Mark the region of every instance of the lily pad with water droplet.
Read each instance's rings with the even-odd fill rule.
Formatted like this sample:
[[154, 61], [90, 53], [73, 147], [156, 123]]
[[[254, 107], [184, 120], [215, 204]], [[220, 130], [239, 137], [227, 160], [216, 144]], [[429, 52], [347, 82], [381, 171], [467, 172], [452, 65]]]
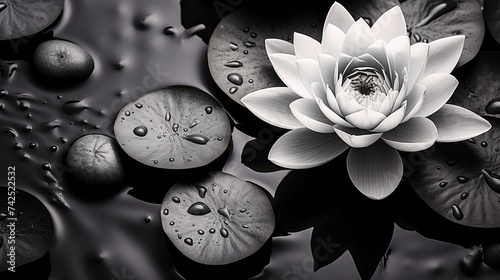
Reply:
[[373, 23], [386, 11], [399, 4], [404, 15], [412, 44], [422, 41], [425, 42], [431, 42], [441, 38], [460, 34], [465, 35], [465, 42], [463, 51], [457, 66], [461, 66], [474, 58], [479, 51], [485, 34], [485, 28], [483, 15], [479, 1], [461, 0], [415, 0], [411, 1], [383, 0], [376, 0], [356, 1], [342, 0], [340, 1], [353, 16], [355, 20], [362, 17]]
[[[195, 180], [189, 179], [177, 182], [165, 195], [161, 209], [161, 216], [163, 229], [169, 239], [181, 253], [196, 263], [207, 265], [224, 265], [234, 263], [250, 256], [260, 250], [266, 242], [270, 241], [275, 225], [275, 218], [270, 199], [264, 191], [252, 183], [244, 181], [232, 175], [217, 170]], [[169, 214], [165, 215], [164, 209], [168, 209]], [[187, 237], [191, 240], [186, 242]]]
[[318, 17], [311, 7], [303, 4], [295, 3], [291, 5], [279, 5], [274, 2], [258, 3], [251, 2], [243, 4], [221, 20], [213, 32], [209, 41], [207, 54], [209, 70], [215, 82], [223, 92], [233, 100], [242, 106], [241, 99], [251, 92], [270, 87], [285, 86], [276, 74], [268, 58], [265, 47], [265, 39], [270, 38], [282, 39], [291, 42], [295, 31], [304, 34], [319, 40], [321, 36], [322, 26], [324, 19]]
[[500, 69], [498, 66], [500, 62], [500, 52], [480, 52], [468, 65], [458, 69], [454, 75], [459, 80], [459, 84], [448, 102], [468, 109], [478, 114], [500, 117], [500, 81], [498, 78], [500, 74]]
[[231, 139], [231, 123], [226, 113], [217, 101], [207, 93], [193, 87], [185, 86], [173, 86], [149, 93], [123, 107], [116, 119], [114, 125], [115, 136], [120, 146], [129, 156], [138, 161], [149, 166], [167, 169], [189, 169], [208, 165], [224, 153], [228, 147]]
[[432, 208], [450, 221], [467, 226], [483, 228], [500, 228], [500, 175], [500, 144], [500, 119], [489, 117], [485, 117], [493, 126], [488, 132], [476, 137], [472, 140], [453, 143], [439, 143], [424, 152], [417, 154], [411, 154], [407, 159], [409, 170], [408, 181], [420, 197]]
[[55, 21], [62, 11], [64, 6], [64, 0], [48, 0], [44, 1], [28, 0], [4, 0], [0, 2], [0, 40], [9, 40], [31, 35], [43, 30]]
[[[1, 186], [0, 191], [0, 224], [0, 271], [6, 271], [11, 265], [7, 262], [10, 261], [11, 247], [15, 246], [14, 255], [15, 253], [14, 265], [17, 267], [29, 263], [38, 259], [45, 255], [51, 247], [54, 237], [54, 227], [52, 218], [42, 202], [33, 195], [18, 188], [14, 193], [12, 188]], [[8, 209], [9, 206], [15, 208]], [[8, 202], [12, 202], [12, 205]]]

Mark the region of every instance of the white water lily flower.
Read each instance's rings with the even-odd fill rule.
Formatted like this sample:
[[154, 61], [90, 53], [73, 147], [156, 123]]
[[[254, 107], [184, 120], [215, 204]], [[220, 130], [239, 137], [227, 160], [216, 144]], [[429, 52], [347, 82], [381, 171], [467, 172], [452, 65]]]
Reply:
[[266, 39], [266, 50], [275, 71], [287, 87], [269, 88], [250, 93], [242, 99], [243, 104], [258, 117], [275, 126], [291, 130], [278, 139], [269, 153], [269, 159], [279, 166], [295, 169], [315, 167], [330, 161], [351, 147], [347, 159], [347, 169], [352, 182], [364, 195], [373, 199], [382, 199], [391, 194], [398, 185], [403, 175], [403, 163], [398, 151], [414, 152], [429, 148], [436, 142], [452, 142], [466, 140], [488, 131], [491, 127], [489, 122], [467, 109], [446, 103], [459, 83], [450, 73], [455, 68], [461, 54], [464, 43], [464, 36], [453, 36], [426, 43], [410, 44], [404, 17], [400, 8], [396, 6], [382, 15], [371, 27], [362, 19], [355, 21], [345, 8], [338, 3], [334, 3], [326, 19], [321, 43], [303, 34], [294, 33], [293, 44], [283, 40], [275, 39]]

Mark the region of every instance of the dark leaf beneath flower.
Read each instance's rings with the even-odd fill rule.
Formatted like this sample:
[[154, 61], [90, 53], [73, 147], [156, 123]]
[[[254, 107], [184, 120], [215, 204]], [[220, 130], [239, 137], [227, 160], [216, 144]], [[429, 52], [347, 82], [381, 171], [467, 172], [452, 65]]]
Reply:
[[489, 31], [496, 41], [500, 43], [500, 1], [494, 0], [485, 0], [484, 3], [484, 8], [483, 10], [485, 21]]

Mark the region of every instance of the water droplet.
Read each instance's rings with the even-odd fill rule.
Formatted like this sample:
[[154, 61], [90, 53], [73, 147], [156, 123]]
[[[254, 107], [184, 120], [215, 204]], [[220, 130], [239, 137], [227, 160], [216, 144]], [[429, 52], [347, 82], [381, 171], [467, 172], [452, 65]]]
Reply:
[[251, 32], [250, 35], [252, 38], [256, 38], [257, 36], [258, 35], [254, 32]]
[[29, 109], [30, 108], [30, 104], [29, 103], [25, 101], [21, 101], [20, 103], [19, 101], [19, 108], [23, 111], [25, 111]]
[[449, 166], [453, 166], [457, 164], [457, 162], [455, 160], [451, 159], [446, 162]]
[[23, 147], [21, 143], [16, 143], [13, 145], [13, 149], [15, 150], [19, 150], [23, 148], [21, 147]]
[[138, 136], [141, 137], [147, 136], [146, 135], [148, 131], [148, 129], [144, 126], [139, 126], [135, 128], [134, 127], [133, 133]]
[[499, 194], [500, 194], [500, 176], [496, 174], [491, 171], [486, 169], [482, 169], [482, 171], [481, 171], [484, 176], [486, 182], [489, 187], [494, 191]]
[[238, 91], [238, 87], [232, 87], [229, 89], [229, 93], [232, 94], [236, 93]]
[[203, 235], [204, 233], [204, 231], [202, 230], [198, 230], [198, 234]]
[[71, 100], [66, 102], [62, 105], [62, 109], [64, 113], [69, 114], [76, 114], [81, 112], [89, 108], [88, 106], [83, 99], [81, 100]]
[[168, 123], [171, 119], [171, 115], [168, 111], [165, 115], [165, 119]]
[[198, 193], [201, 198], [205, 198], [206, 192], [207, 194], [207, 189], [205, 187], [197, 185], [195, 185], [196, 190], [197, 188]]
[[226, 194], [226, 193], [229, 191], [225, 190], [222, 192]]
[[175, 159], [172, 157], [170, 158], [169, 159], [170, 162], [174, 162]]
[[179, 124], [175, 123], [176, 124], [173, 124], [172, 128], [173, 132], [177, 132], [179, 128]]
[[35, 149], [38, 145], [36, 142], [32, 142], [27, 146], [31, 149]]
[[454, 204], [452, 207], [452, 212], [454, 217], [458, 220], [462, 220], [464, 216], [462, 211], [460, 207], [458, 205]]
[[469, 181], [469, 178], [464, 176], [458, 176], [457, 179], [458, 182], [461, 183], [465, 183]]
[[177, 235], [178, 239], [182, 239], [182, 235], [179, 234]]
[[436, 168], [437, 170], [441, 170], [441, 166], [437, 166]]
[[49, 171], [51, 170], [51, 166], [50, 164], [46, 162], [47, 163], [43, 163], [41, 166], [43, 170]]
[[170, 35], [175, 35], [175, 28], [172, 26], [168, 26], [166, 27], [165, 27], [163, 31], [165, 33], [163, 34]]
[[422, 39], [420, 35], [416, 33], [413, 34], [413, 39], [417, 42], [421, 42], [421, 38]]
[[230, 214], [228, 210], [227, 205], [226, 207], [218, 209], [217, 213], [218, 212], [221, 215], [225, 217], [226, 219], [230, 220]]
[[188, 209], [187, 212], [192, 215], [198, 216], [205, 215], [211, 212], [210, 208], [204, 203], [202, 202], [195, 202], [197, 203], [193, 203]]
[[246, 229], [247, 228], [248, 228], [250, 227], [246, 224], [243, 224], [242, 227]]
[[61, 142], [61, 143], [66, 144], [67, 143], [67, 139], [65, 137], [61, 137], [59, 138]]
[[31, 125], [26, 125], [26, 126], [22, 128], [23, 132], [27, 133], [31, 132], [33, 128], [32, 127]]
[[184, 136], [183, 138], [187, 140], [196, 144], [205, 145], [209, 140], [207, 137], [200, 134], [194, 134], [192, 135]]
[[173, 198], [172, 196], [172, 201], [176, 203], [180, 203], [180, 198], [176, 196], [174, 196]]
[[461, 197], [462, 200], [465, 200], [469, 195], [469, 193], [467, 192], [463, 192], [460, 197]]
[[255, 81], [253, 79], [249, 79], [248, 81], [249, 83], [253, 83]]
[[213, 234], [217, 231], [213, 228], [211, 228], [209, 231], [209, 233]]
[[472, 138], [468, 139], [467, 141], [473, 144], [476, 144], [476, 140]]
[[58, 147], [54, 145], [52, 146], [48, 149], [52, 152], [56, 152], [58, 149]]
[[151, 222], [151, 218], [152, 217], [148, 216], [144, 219], [145, 223], [150, 223]]
[[241, 210], [240, 208], [240, 213], [243, 213], [247, 211], [247, 209], [243, 208]]
[[449, 184], [446, 182], [440, 182], [439, 185], [441, 188], [445, 187]]
[[189, 128], [192, 128], [198, 125], [200, 122], [200, 121], [196, 119], [194, 120], [193, 120], [189, 126]]
[[62, 99], [62, 95], [58, 95], [57, 98], [58, 99]]
[[489, 114], [500, 114], [500, 98], [496, 98], [496, 99], [491, 100], [487, 105], [485, 109], [485, 112]]
[[236, 73], [230, 73], [227, 77], [228, 80], [232, 83], [236, 85], [242, 85], [243, 81], [243, 77], [240, 74]]
[[428, 24], [434, 20], [438, 18], [444, 14], [449, 12], [456, 8], [457, 4], [454, 2], [450, 0], [443, 0], [442, 2], [431, 9], [427, 16], [414, 26], [416, 27], [420, 27]]
[[253, 42], [249, 41], [245, 41], [244, 43], [243, 41], [243, 45], [248, 48], [251, 48], [256, 46], [257, 45]]
[[220, 233], [223, 238], [227, 238], [229, 234], [227, 230], [228, 229], [222, 228], [221, 227]]
[[154, 160], [153, 162], [154, 164], [158, 164], [158, 160]]
[[168, 224], [171, 226], [175, 225], [175, 223], [176, 222], [172, 221]]
[[487, 147], [488, 145], [489, 144], [485, 141], [483, 141], [483, 143], [482, 141], [480, 145], [483, 147]]
[[212, 111], [212, 107], [207, 107], [206, 106], [205, 111], [207, 114], [211, 114], [213, 110]]
[[248, 50], [244, 50], [243, 53], [244, 54], [248, 54], [249, 53]]
[[238, 45], [236, 43], [230, 42], [230, 49], [233, 51], [235, 51], [239, 49]]
[[8, 127], [4, 129], [4, 132], [8, 134], [13, 137], [18, 137], [18, 134], [16, 130], [12, 128]]
[[250, 31], [249, 27], [245, 27], [243, 30], [243, 32], [248, 33]]
[[57, 128], [61, 126], [61, 121], [54, 119], [55, 120], [48, 121], [41, 124], [40, 123], [40, 128], [45, 131], [52, 130]]
[[7, 94], [8, 96], [8, 91], [4, 89], [0, 89], [0, 98], [2, 98], [6, 96]]
[[224, 66], [234, 68], [238, 68], [243, 66], [243, 64], [239, 61], [230, 61], [226, 63], [225, 62]]
[[184, 239], [184, 241], [187, 245], [192, 246], [193, 244], [193, 240], [191, 238], [188, 238]]
[[125, 116], [130, 116], [130, 111], [125, 111], [124, 115], [125, 113]]
[[164, 209], [163, 211], [163, 215], [168, 215], [169, 214], [169, 210], [168, 209]]

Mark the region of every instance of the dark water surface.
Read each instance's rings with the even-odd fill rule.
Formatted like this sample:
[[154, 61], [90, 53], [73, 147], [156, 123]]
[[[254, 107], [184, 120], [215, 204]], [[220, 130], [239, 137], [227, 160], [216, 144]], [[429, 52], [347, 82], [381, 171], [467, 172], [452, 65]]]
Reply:
[[[49, 254], [51, 262], [43, 262], [36, 268], [50, 270], [50, 277], [39, 275], [41, 279], [61, 280], [116, 279], [182, 279], [176, 271], [166, 246], [159, 216], [161, 199], [175, 180], [180, 173], [172, 174], [167, 171], [130, 168], [127, 172], [130, 179], [125, 186], [109, 195], [103, 190], [71, 183], [68, 177], [69, 170], [62, 164], [65, 153], [73, 141], [84, 134], [99, 133], [113, 136], [113, 125], [116, 114], [124, 105], [151, 91], [171, 85], [190, 85], [211, 93], [216, 92], [211, 83], [206, 60], [206, 44], [193, 34], [204, 29], [199, 26], [186, 30], [181, 24], [180, 1], [164, 0], [118, 0], [86, 1], [67, 1], [62, 16], [53, 28], [53, 37], [71, 41], [83, 47], [94, 58], [95, 68], [91, 76], [80, 84], [68, 86], [44, 83], [34, 77], [30, 64], [30, 52], [36, 39], [12, 42], [22, 51], [13, 55], [27, 60], [0, 60], [1, 67], [0, 88], [8, 93], [0, 96], [0, 132], [1, 162], [0, 185], [6, 185], [7, 166], [16, 166], [17, 187], [35, 195], [47, 206], [54, 220], [56, 236]], [[416, 232], [403, 230], [396, 225], [387, 262], [375, 272], [373, 279], [467, 279], [457, 264], [470, 250], [462, 246], [426, 238]], [[360, 279], [352, 258], [348, 252], [332, 264], [314, 272], [310, 247], [311, 229], [274, 238], [271, 262], [255, 279]], [[274, 195], [281, 180], [289, 171], [256, 172], [241, 164], [243, 145], [254, 138], [234, 127], [232, 149], [226, 162], [220, 165], [223, 171], [258, 184]], [[499, 279], [500, 273], [483, 265], [476, 279]], [[139, 199], [129, 194], [130, 189], [141, 190], [156, 199]], [[39, 38], [50, 38], [52, 34], [48, 33]]]

